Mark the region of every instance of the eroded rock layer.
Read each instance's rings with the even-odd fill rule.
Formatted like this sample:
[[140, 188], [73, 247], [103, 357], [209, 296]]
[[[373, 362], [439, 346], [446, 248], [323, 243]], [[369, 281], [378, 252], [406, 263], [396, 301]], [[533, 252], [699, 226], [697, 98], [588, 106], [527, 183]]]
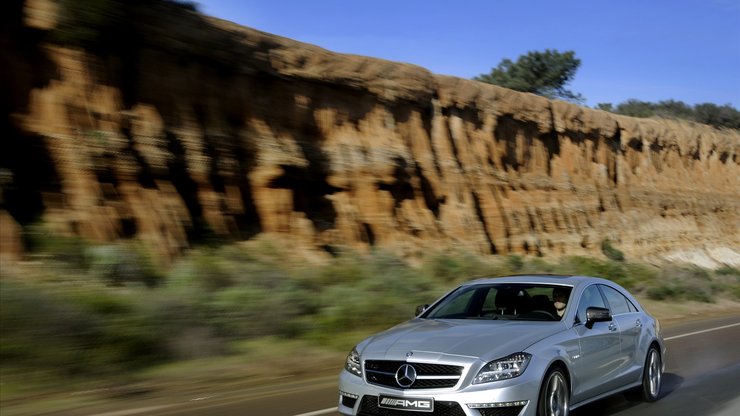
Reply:
[[709, 262], [740, 264], [740, 134], [683, 122], [622, 117], [464, 79], [435, 75], [420, 67], [364, 57], [343, 55], [193, 13], [172, 14], [149, 28], [148, 41], [114, 56], [96, 55], [32, 40], [47, 28], [28, 6], [25, 26], [17, 9], [15, 23], [4, 28], [2, 57], [9, 75], [3, 80], [7, 101], [2, 120], [3, 253], [18, 253], [12, 235], [23, 225], [42, 220], [59, 231], [99, 241], [140, 238], [170, 257], [210, 234], [241, 240], [270, 232], [314, 248], [382, 246], [412, 255], [426, 249], [457, 246], [481, 253], [573, 254], [600, 253], [601, 242], [608, 239], [629, 256], [697, 255]]

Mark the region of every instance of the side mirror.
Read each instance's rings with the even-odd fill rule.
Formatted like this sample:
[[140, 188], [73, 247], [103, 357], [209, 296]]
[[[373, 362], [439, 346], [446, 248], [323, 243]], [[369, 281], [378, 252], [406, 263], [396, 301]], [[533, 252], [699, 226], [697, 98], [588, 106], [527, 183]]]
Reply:
[[594, 323], [599, 322], [603, 322], [612, 321], [612, 317], [609, 309], [605, 308], [595, 307], [589, 307], [586, 311], [586, 328], [592, 328]]
[[416, 307], [415, 314], [415, 316], [419, 316], [421, 314], [426, 310], [430, 307], [429, 306], [428, 304], [423, 304], [425, 305], [420, 305]]

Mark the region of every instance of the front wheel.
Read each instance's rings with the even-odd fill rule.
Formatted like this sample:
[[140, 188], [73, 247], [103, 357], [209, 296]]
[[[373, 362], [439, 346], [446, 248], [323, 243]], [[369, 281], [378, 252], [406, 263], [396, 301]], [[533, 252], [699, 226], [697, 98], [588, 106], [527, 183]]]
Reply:
[[662, 379], [662, 363], [660, 354], [654, 346], [651, 346], [647, 355], [642, 380], [642, 395], [644, 400], [648, 402], [653, 402], [659, 399]]
[[539, 395], [537, 416], [567, 416], [569, 413], [569, 388], [564, 373], [559, 368], [553, 368], [547, 374]]

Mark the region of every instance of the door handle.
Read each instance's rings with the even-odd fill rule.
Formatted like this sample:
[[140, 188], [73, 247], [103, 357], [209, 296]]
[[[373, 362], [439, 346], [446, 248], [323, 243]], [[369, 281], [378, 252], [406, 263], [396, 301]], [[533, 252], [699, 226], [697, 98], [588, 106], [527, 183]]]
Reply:
[[608, 328], [611, 331], [616, 331], [617, 329], [616, 325], [613, 323], [611, 323]]
[[640, 319], [637, 319], [636, 322], [636, 327], [640, 328], [642, 327], [642, 323]]

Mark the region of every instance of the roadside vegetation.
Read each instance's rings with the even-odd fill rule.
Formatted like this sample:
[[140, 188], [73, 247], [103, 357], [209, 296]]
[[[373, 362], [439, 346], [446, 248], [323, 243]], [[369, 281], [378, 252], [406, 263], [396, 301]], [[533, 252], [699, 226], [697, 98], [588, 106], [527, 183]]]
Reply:
[[256, 350], [245, 346], [261, 344], [260, 351], [289, 343], [326, 351], [343, 352], [366, 335], [410, 318], [416, 305], [430, 303], [457, 284], [476, 277], [535, 272], [598, 275], [616, 281], [643, 298], [673, 302], [688, 300], [711, 303], [719, 299], [740, 300], [740, 271], [729, 266], [713, 271], [692, 267], [671, 266], [662, 268], [625, 261], [623, 255], [607, 241], [603, 246], [605, 258], [564, 257], [554, 261], [516, 256], [476, 256], [459, 250], [431, 253], [411, 265], [391, 252], [380, 251], [364, 254], [345, 250], [334, 257], [306, 259], [266, 239], [246, 243], [196, 248], [166, 268], [157, 264], [142, 244], [130, 242], [94, 247], [81, 240], [34, 232], [28, 234], [29, 261], [4, 269], [0, 284], [0, 341], [3, 396], [13, 395], [15, 382], [43, 384], [94, 379], [122, 379], [163, 364], [206, 358], [223, 359], [237, 355], [258, 357]]
[[673, 119], [681, 119], [709, 125], [719, 129], [725, 128], [730, 129], [740, 129], [740, 112], [729, 104], [719, 105], [712, 103], [700, 103], [693, 106], [677, 100], [664, 100], [656, 103], [643, 101], [635, 99], [630, 99], [615, 106], [611, 103], [600, 103], [595, 107], [601, 110], [632, 117], [647, 118], [653, 117]]

